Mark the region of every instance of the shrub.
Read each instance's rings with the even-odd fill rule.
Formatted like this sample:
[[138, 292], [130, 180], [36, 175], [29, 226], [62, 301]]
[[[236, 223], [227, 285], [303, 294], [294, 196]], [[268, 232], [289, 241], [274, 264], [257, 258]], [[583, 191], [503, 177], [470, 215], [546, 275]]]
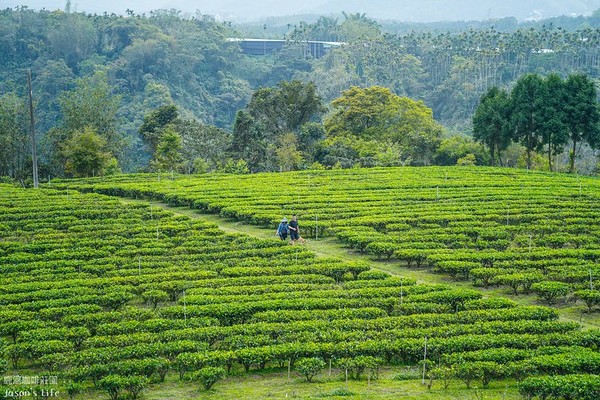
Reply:
[[146, 377], [134, 375], [129, 377], [125, 378], [125, 388], [128, 392], [131, 399], [135, 400], [140, 398], [140, 395], [144, 388], [147, 386], [148, 380]]
[[382, 359], [370, 356], [357, 356], [353, 358], [342, 358], [337, 361], [339, 367], [345, 370], [346, 374], [350, 374], [351, 378], [358, 380], [364, 371], [367, 370], [369, 371], [368, 379], [377, 378], [379, 366], [384, 363]]
[[532, 288], [535, 284], [543, 279], [543, 275], [536, 273], [515, 273], [511, 274], [499, 275], [493, 279], [498, 283], [508, 286], [512, 289], [514, 294], [517, 295], [518, 293], [518, 288], [521, 287], [524, 293], [529, 293]]
[[600, 376], [596, 375], [587, 375], [582, 375], [547, 376], [539, 377], [531, 377], [526, 379], [519, 384], [519, 391], [524, 397], [529, 398], [537, 397], [541, 399], [551, 398], [554, 399], [565, 399], [594, 400], [600, 398]]
[[591, 312], [593, 307], [600, 305], [600, 291], [587, 289], [588, 290], [579, 290], [574, 293], [575, 297], [581, 300], [585, 303], [588, 308], [588, 311]]
[[69, 382], [65, 387], [67, 394], [71, 400], [75, 398], [76, 396], [82, 392], [84, 387], [83, 384], [76, 382]]
[[383, 271], [374, 270], [370, 270], [368, 271], [364, 271], [359, 274], [357, 278], [359, 280], [382, 280], [390, 278], [391, 276], [390, 274]]
[[301, 359], [296, 362], [296, 370], [306, 378], [307, 382], [311, 382], [314, 377], [325, 367], [325, 362], [320, 358], [315, 357], [313, 358], [305, 358]]
[[560, 297], [566, 296], [570, 290], [570, 286], [565, 283], [553, 281], [543, 281], [532, 285], [531, 289], [537, 294], [539, 298], [544, 300], [548, 304], [552, 304]]
[[431, 369], [430, 374], [431, 380], [437, 379], [443, 382], [444, 389], [447, 389], [449, 385], [451, 380], [454, 376], [454, 369], [449, 366], [442, 366]]
[[221, 367], [205, 367], [197, 371], [194, 375], [194, 379], [199, 381], [204, 388], [208, 390], [218, 381], [225, 377], [226, 373], [225, 369]]
[[467, 388], [471, 388], [471, 384], [473, 380], [479, 379], [483, 379], [483, 373], [475, 363], [471, 362], [465, 362], [454, 365], [454, 376], [464, 382]]
[[168, 301], [170, 297], [168, 293], [162, 290], [148, 290], [142, 294], [142, 298], [143, 298], [145, 302], [152, 305], [155, 310], [159, 303], [166, 302]]
[[475, 268], [470, 270], [470, 275], [476, 283], [481, 283], [484, 287], [488, 287], [494, 278], [499, 275], [500, 275], [506, 272], [500, 268]]
[[124, 377], [117, 375], [108, 375], [100, 380], [98, 383], [98, 387], [105, 391], [109, 396], [111, 400], [118, 400], [127, 383]]

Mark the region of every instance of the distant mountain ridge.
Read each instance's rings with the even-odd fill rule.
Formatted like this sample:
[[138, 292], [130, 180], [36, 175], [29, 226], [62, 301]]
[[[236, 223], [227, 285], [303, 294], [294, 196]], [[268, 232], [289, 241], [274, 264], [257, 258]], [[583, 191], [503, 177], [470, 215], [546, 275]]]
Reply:
[[[494, 0], [371, 0], [367, 3], [363, 0], [305, 0], [301, 2], [280, 0], [255, 0], [251, 2], [243, 2], [235, 0], [131, 0], [125, 3], [109, 0], [98, 2], [91, 0], [76, 0], [72, 2], [72, 9], [93, 13], [112, 12], [123, 15], [128, 7], [139, 14], [158, 9], [175, 9], [193, 13], [197, 10], [204, 14], [218, 15], [227, 20], [248, 21], [271, 16], [286, 16], [296, 14], [335, 14], [345, 11], [351, 13], [366, 13], [367, 17], [408, 22], [483, 20], [506, 17], [515, 17], [520, 20], [531, 18], [546, 18], [562, 15], [588, 15], [600, 8], [600, 0], [505, 0], [501, 2]], [[0, 0], [0, 8], [11, 7], [25, 3], [31, 8], [63, 9], [66, 0]]]
[[524, 20], [535, 15], [544, 18], [569, 14], [588, 15], [600, 7], [600, 0], [505, 0], [500, 2], [495, 0], [423, 0], [416, 2], [412, 0], [372, 0], [367, 3], [359, 0], [329, 0], [321, 8], [322, 12], [328, 11], [355, 10], [354, 12], [366, 12], [369, 17], [406, 21], [423, 22], [473, 20], [486, 20], [491, 18], [514, 17], [520, 20]]

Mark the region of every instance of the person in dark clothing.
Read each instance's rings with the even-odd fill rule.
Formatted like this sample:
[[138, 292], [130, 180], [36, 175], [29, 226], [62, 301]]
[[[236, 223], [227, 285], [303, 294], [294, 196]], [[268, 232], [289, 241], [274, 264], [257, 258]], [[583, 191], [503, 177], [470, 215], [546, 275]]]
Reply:
[[291, 220], [289, 224], [290, 237], [292, 245], [296, 243], [296, 241], [301, 241], [299, 242], [304, 243], [304, 239], [301, 238], [300, 233], [297, 216], [293, 215]]
[[276, 235], [278, 235], [282, 241], [286, 240], [288, 235], [289, 230], [288, 219], [284, 217], [277, 228]]

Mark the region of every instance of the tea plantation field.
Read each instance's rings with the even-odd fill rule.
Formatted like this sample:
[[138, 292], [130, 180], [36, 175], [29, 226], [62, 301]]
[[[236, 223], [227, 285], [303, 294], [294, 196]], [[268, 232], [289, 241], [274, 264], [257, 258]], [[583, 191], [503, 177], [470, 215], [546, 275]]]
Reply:
[[258, 225], [275, 227], [282, 216], [299, 215], [304, 237], [336, 236], [344, 244], [378, 259], [397, 260], [410, 267], [425, 267], [480, 286], [503, 285], [515, 294], [534, 292], [548, 304], [569, 299], [578, 301], [592, 310], [599, 310], [600, 294], [596, 289], [600, 273], [600, 179], [596, 178], [496, 168], [413, 167], [294, 172], [277, 174], [181, 176], [173, 180], [150, 175], [119, 176], [111, 179], [56, 183], [64, 189], [68, 186], [112, 195], [154, 198], [173, 205], [187, 205], [198, 210]]
[[[577, 323], [560, 321], [556, 309], [542, 306], [522, 306], [503, 298], [483, 298], [481, 291], [438, 284], [424, 284], [371, 269], [367, 263], [320, 257], [300, 246], [223, 232], [217, 226], [140, 203], [126, 204], [108, 195], [150, 197], [274, 228], [280, 217], [298, 213], [305, 236], [332, 235], [373, 257], [389, 257], [376, 251], [376, 246], [394, 247], [389, 258], [409, 263], [408, 251], [421, 254], [411, 264], [443, 270], [453, 263], [462, 263], [468, 271], [455, 276], [472, 279], [483, 269], [496, 271], [486, 284], [496, 284], [509, 275], [538, 277], [528, 287], [516, 286], [519, 291], [560, 284], [567, 289], [547, 302], [566, 296], [589, 302], [590, 312], [595, 312], [598, 242], [599, 180], [496, 169], [397, 168], [253, 175], [212, 175], [167, 179], [153, 175], [119, 176], [108, 179], [58, 182], [39, 190], [0, 186], [0, 370], [6, 378], [0, 384], [0, 397], [39, 389], [7, 380], [15, 376], [57, 376], [61, 396], [84, 399], [153, 398], [244, 398], [250, 389], [243, 384], [266, 374], [274, 384], [256, 398], [273, 398], [279, 387], [290, 387], [292, 395], [329, 383], [348, 388], [310, 395], [314, 398], [398, 398], [400, 388], [424, 382], [435, 391], [429, 398], [557, 398], [594, 399], [600, 397], [600, 330], [582, 331]], [[549, 245], [551, 236], [563, 237], [562, 245]], [[355, 392], [387, 386], [387, 391]], [[73, 188], [104, 193], [80, 193]]]

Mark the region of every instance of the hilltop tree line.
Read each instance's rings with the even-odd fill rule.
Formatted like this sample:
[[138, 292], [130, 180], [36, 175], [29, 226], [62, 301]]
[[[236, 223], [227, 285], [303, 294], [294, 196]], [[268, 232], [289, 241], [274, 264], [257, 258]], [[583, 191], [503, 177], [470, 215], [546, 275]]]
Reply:
[[556, 74], [550, 74], [544, 78], [536, 74], [529, 74], [520, 78], [510, 92], [493, 86], [483, 95], [473, 118], [474, 138], [485, 144], [489, 151], [491, 164], [502, 164], [501, 153], [506, 150], [511, 142], [521, 143], [526, 151], [526, 165], [528, 169], [532, 167], [532, 159], [535, 151], [546, 152], [548, 169], [552, 171], [554, 166], [553, 159], [562, 152], [567, 144], [571, 145], [569, 156], [569, 172], [575, 172], [575, 160], [578, 148], [584, 143], [593, 148], [600, 148], [600, 112], [595, 84], [587, 75], [574, 74], [565, 79]]
[[[469, 163], [488, 164], [498, 158], [472, 139], [472, 118], [481, 97], [494, 85], [503, 90], [514, 86], [521, 76], [533, 72], [545, 76], [553, 72], [564, 78], [573, 73], [583, 73], [596, 83], [600, 69], [600, 33], [593, 16], [578, 23], [578, 30], [566, 30], [551, 24], [533, 28], [502, 31], [501, 26], [442, 33], [423, 31], [396, 35], [363, 14], [344, 14], [340, 19], [323, 17], [314, 23], [290, 24], [283, 32], [256, 26], [259, 35], [289, 39], [282, 50], [264, 57], [243, 56], [238, 44], [227, 39], [241, 36], [230, 23], [221, 23], [201, 14], [185, 15], [175, 10], [161, 10], [145, 15], [95, 15], [66, 11], [36, 11], [21, 7], [0, 11], [0, 174], [20, 179], [30, 175], [28, 124], [24, 78], [28, 69], [32, 69], [36, 119], [42, 177], [161, 169], [188, 172], [211, 170], [248, 171], [284, 170], [322, 165], [327, 166], [413, 165]], [[375, 116], [382, 128], [344, 126], [339, 117], [355, 118], [356, 110], [366, 112], [358, 100], [373, 97], [390, 109]], [[342, 40], [347, 43], [319, 59], [313, 59], [303, 43], [308, 39]], [[525, 165], [526, 151], [544, 151], [539, 146], [508, 146], [503, 152], [503, 165]], [[177, 116], [152, 133], [145, 121], [164, 107], [173, 107]], [[407, 124], [424, 130], [421, 137], [395, 125], [402, 118], [416, 115], [428, 122]], [[573, 154], [589, 153], [588, 141], [577, 139]], [[539, 167], [535, 153], [530, 152], [532, 167]], [[400, 138], [390, 133], [396, 128], [405, 130]], [[553, 152], [565, 147], [552, 141]], [[295, 108], [304, 110], [295, 116]]]
[[174, 105], [161, 106], [145, 117], [140, 133], [153, 156], [148, 167], [153, 170], [203, 173], [207, 171], [218, 171], [238, 173], [269, 171], [288, 171], [297, 169], [334, 167], [345, 168], [355, 166], [427, 165], [432, 163], [440, 140], [442, 128], [433, 118], [431, 110], [421, 102], [395, 95], [388, 88], [376, 87], [365, 88], [351, 87], [330, 105], [332, 112], [324, 116], [326, 108], [313, 83], [305, 84], [299, 81], [285, 81], [272, 88], [262, 88], [254, 93], [248, 105], [238, 112], [232, 132], [183, 119]]
[[[150, 155], [142, 170], [189, 173], [216, 171], [239, 173], [270, 171], [286, 171], [309, 168], [347, 168], [359, 166], [437, 165], [500, 165], [533, 167], [533, 161], [546, 151], [548, 169], [552, 170], [557, 156], [568, 143], [571, 147], [569, 170], [575, 172], [575, 154], [583, 142], [594, 149], [600, 146], [600, 111], [594, 84], [586, 75], [571, 75], [566, 80], [555, 74], [545, 77], [532, 74], [520, 78], [511, 92], [494, 87], [484, 95], [473, 117], [474, 137], [445, 135], [443, 127], [434, 119], [432, 110], [422, 102], [396, 95], [388, 88], [377, 86], [363, 88], [351, 87], [327, 106], [318, 94], [314, 84], [297, 81], [284, 81], [271, 88], [262, 88], [255, 92], [247, 106], [238, 112], [231, 132], [185, 117], [174, 103], [161, 106], [146, 114], [138, 132], [144, 152]], [[94, 176], [118, 172], [124, 140], [116, 128], [117, 97], [111, 96], [103, 73], [93, 79], [79, 81], [75, 90], [60, 97], [60, 107], [64, 116], [62, 123], [51, 129], [42, 144], [50, 149], [52, 166], [70, 176]], [[0, 128], [15, 128], [17, 140], [3, 154], [10, 156], [9, 151], [22, 144], [21, 154], [27, 151], [27, 132], [19, 122], [25, 120], [24, 109], [11, 115], [8, 107], [2, 115], [11, 117], [0, 121]], [[4, 160], [3, 168], [26, 168], [22, 156]], [[19, 103], [12, 102], [13, 110], [19, 110]]]

